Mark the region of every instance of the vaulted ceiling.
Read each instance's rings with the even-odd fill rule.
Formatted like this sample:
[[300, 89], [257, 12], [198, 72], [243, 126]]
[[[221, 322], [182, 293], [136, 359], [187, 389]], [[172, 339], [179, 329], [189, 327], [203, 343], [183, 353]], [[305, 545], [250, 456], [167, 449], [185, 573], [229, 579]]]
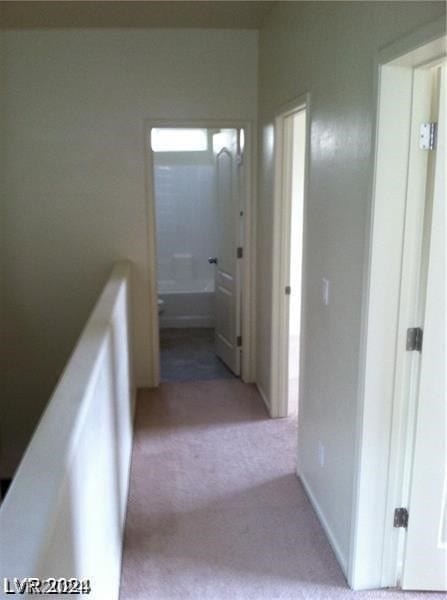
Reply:
[[205, 0], [161, 1], [120, 1], [79, 1], [18, 1], [0, 2], [0, 28], [99, 27], [207, 28], [236, 29], [255, 29], [260, 28], [265, 17], [276, 3], [271, 1], [237, 1], [225, 0], [209, 1]]

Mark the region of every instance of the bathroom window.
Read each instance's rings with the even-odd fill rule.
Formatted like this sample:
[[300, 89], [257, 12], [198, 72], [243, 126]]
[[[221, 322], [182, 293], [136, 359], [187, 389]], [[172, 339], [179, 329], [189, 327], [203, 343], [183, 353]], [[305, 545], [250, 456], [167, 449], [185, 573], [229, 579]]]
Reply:
[[151, 147], [153, 152], [199, 152], [208, 150], [208, 137], [206, 129], [164, 128], [153, 128], [151, 131]]

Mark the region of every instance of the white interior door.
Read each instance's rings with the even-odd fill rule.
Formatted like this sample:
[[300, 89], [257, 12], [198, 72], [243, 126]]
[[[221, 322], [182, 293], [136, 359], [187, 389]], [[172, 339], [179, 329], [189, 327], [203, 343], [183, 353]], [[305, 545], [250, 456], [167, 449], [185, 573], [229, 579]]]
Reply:
[[241, 352], [240, 327], [240, 280], [238, 250], [240, 244], [241, 163], [239, 148], [239, 132], [235, 129], [222, 130], [214, 136], [213, 144], [216, 150], [217, 210], [217, 256], [215, 282], [216, 314], [216, 325], [215, 332], [216, 352], [219, 357], [236, 375], [240, 375], [240, 356]]
[[403, 566], [402, 589], [447, 591], [447, 489], [446, 470], [447, 464], [446, 449], [446, 415], [445, 377], [446, 367], [445, 344], [445, 268], [445, 204], [446, 200], [445, 161], [445, 87], [446, 71], [445, 66], [442, 70], [440, 109], [438, 124], [438, 140], [428, 267], [424, 327], [415, 440], [409, 504], [409, 518]]

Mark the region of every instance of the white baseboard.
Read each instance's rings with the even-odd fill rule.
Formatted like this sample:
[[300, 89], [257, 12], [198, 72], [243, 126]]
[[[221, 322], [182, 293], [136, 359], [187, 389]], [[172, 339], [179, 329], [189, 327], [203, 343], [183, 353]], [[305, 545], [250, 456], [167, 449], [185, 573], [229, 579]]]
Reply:
[[304, 476], [297, 472], [298, 479], [299, 478], [312, 505], [324, 530], [330, 544], [346, 578], [348, 578], [348, 569], [347, 560], [340, 548], [335, 536], [324, 515], [321, 508]]
[[257, 383], [256, 382], [256, 387], [260, 395], [264, 402], [270, 416], [271, 416], [271, 412], [270, 405], [268, 398], [261, 386]]

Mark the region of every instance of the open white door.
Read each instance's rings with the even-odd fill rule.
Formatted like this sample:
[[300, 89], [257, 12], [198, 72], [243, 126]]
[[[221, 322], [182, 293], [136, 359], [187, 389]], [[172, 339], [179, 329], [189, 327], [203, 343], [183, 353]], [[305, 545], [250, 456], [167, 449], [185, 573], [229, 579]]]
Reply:
[[216, 326], [215, 330], [216, 348], [216, 353], [221, 359], [236, 375], [240, 375], [240, 355], [241, 351], [240, 328], [240, 306], [241, 298], [238, 250], [240, 241], [241, 203], [241, 163], [239, 147], [239, 140], [240, 132], [235, 129], [225, 129], [214, 135], [213, 144], [216, 150], [217, 210], [217, 257], [212, 259], [216, 264], [215, 286], [216, 308]]
[[446, 69], [444, 65], [442, 72], [438, 140], [431, 229], [424, 326], [415, 441], [409, 505], [409, 517], [402, 578], [402, 589], [447, 591], [447, 491], [446, 470], [447, 466], [445, 373], [446, 369], [445, 340], [445, 308], [446, 304], [445, 289], [445, 209], [446, 195], [445, 166], [446, 162], [445, 147], [445, 89]]

